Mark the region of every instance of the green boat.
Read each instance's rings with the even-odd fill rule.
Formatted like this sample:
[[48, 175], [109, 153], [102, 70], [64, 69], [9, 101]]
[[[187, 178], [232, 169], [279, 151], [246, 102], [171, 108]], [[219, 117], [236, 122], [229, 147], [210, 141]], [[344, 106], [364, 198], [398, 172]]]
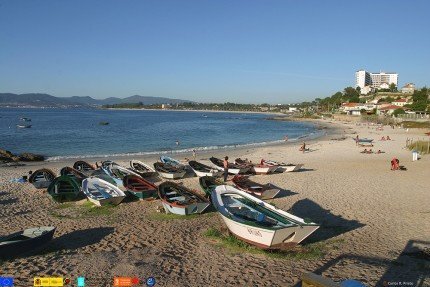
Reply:
[[206, 196], [210, 197], [212, 191], [216, 186], [225, 184], [224, 183], [224, 182], [218, 178], [211, 176], [204, 176], [199, 178], [199, 183], [201, 188], [204, 193], [205, 191]]
[[138, 176], [132, 175], [126, 175], [123, 180], [123, 184], [128, 193], [137, 198], [141, 200], [153, 198], [154, 199], [158, 197], [158, 190], [157, 186], [150, 182]]
[[48, 188], [48, 192], [56, 202], [64, 202], [71, 201], [79, 199], [81, 192], [81, 187], [77, 180], [72, 177], [66, 176], [65, 175], [55, 178]]

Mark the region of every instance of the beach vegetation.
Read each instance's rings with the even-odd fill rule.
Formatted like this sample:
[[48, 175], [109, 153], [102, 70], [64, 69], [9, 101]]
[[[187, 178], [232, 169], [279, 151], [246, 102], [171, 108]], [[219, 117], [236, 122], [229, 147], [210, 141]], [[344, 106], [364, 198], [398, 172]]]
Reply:
[[400, 124], [402, 124], [403, 128], [430, 128], [430, 121], [423, 122], [409, 121], [404, 121]]
[[230, 234], [225, 234], [217, 228], [211, 227], [204, 231], [203, 235], [208, 238], [212, 239], [218, 247], [227, 249], [229, 251], [234, 254], [239, 253], [244, 253], [257, 254], [271, 258], [289, 260], [309, 260], [321, 258], [323, 256], [330, 250], [337, 249], [340, 244], [344, 240], [335, 240], [320, 242], [306, 244], [293, 247], [291, 249], [279, 250], [266, 250], [260, 249], [241, 240]]
[[417, 151], [422, 154], [430, 154], [430, 139], [427, 141], [416, 141], [409, 144], [408, 147], [409, 150], [413, 150]]
[[196, 214], [186, 215], [180, 215], [169, 213], [162, 213], [156, 212], [158, 213], [152, 213], [148, 215], [149, 219], [152, 220], [158, 221], [171, 220], [190, 220], [203, 217], [209, 217], [214, 215], [215, 213]]
[[399, 108], [395, 110], [394, 109], [393, 115], [396, 117], [401, 114], [405, 114], [406, 113], [404, 109], [400, 108]]

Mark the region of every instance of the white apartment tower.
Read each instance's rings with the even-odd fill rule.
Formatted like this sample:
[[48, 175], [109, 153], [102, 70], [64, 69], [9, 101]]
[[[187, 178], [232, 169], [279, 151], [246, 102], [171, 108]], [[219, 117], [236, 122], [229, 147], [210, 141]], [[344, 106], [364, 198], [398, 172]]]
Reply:
[[389, 85], [393, 83], [397, 86], [398, 84], [398, 74], [396, 73], [388, 73], [384, 72], [376, 73], [370, 73], [364, 70], [360, 70], [356, 72], [356, 86], [362, 88], [360, 89], [364, 89], [364, 87], [369, 86], [372, 88], [377, 89], [383, 84], [385, 84]]

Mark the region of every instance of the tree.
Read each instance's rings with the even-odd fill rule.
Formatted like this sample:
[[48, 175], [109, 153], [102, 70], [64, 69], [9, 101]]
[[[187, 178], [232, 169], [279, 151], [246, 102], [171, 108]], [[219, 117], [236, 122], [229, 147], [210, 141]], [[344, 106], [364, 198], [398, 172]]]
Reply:
[[361, 94], [361, 87], [357, 86], [356, 89], [356, 91], [359, 93], [357, 94]]
[[403, 110], [405, 109], [399, 108], [395, 110], [394, 110], [393, 114], [396, 118], [399, 114], [403, 114], [407, 113]]
[[392, 92], [397, 92], [397, 86], [393, 83], [392, 82], [389, 86], [389, 90]]

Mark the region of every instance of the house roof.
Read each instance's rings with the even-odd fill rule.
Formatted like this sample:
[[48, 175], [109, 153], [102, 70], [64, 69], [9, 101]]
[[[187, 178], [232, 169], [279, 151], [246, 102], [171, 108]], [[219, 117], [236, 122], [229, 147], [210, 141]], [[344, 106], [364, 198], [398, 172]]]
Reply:
[[342, 103], [342, 106], [345, 107], [355, 107], [359, 105], [359, 103]]
[[402, 98], [394, 101], [392, 102], [399, 102], [399, 103], [403, 102], [407, 102], [407, 99]]
[[400, 107], [395, 105], [391, 105], [389, 106], [384, 107], [378, 109], [380, 110], [393, 110], [397, 109], [402, 107]]

